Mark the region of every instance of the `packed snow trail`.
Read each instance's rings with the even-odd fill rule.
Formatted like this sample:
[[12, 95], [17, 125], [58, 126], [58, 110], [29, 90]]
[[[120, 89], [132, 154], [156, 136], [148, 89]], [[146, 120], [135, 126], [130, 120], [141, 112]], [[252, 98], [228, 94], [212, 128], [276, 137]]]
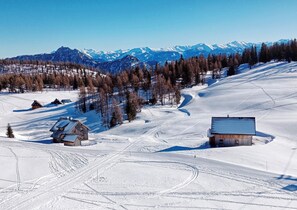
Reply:
[[16, 161], [16, 171], [17, 181], [16, 179], [17, 186], [17, 190], [20, 190], [21, 182], [19, 167], [19, 160], [17, 155], [13, 150], [12, 148], [8, 148], [14, 156]]

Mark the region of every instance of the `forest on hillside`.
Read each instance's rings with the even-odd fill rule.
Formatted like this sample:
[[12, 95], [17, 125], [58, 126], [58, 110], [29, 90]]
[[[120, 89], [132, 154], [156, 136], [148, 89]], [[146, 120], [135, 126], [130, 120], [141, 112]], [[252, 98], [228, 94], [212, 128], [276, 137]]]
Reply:
[[0, 90], [7, 90], [10, 92], [19, 93], [35, 91], [42, 91], [46, 88], [61, 90], [79, 90], [79, 98], [75, 106], [82, 112], [95, 111], [100, 114], [101, 124], [106, 127], [112, 127], [122, 123], [125, 118], [131, 121], [135, 119], [137, 112], [141, 112], [141, 107], [145, 105], [153, 105], [157, 104], [164, 105], [176, 105], [180, 103], [181, 96], [180, 89], [205, 83], [207, 72], [214, 79], [220, 79], [223, 69], [227, 69], [227, 76], [235, 75], [239, 64], [248, 63], [250, 67], [259, 62], [268, 62], [272, 60], [289, 62], [293, 61], [297, 61], [297, 42], [295, 38], [287, 43], [276, 43], [269, 47], [264, 42], [259, 50], [254, 46], [244, 50], [242, 54], [237, 53], [229, 55], [224, 54], [203, 56], [203, 55], [185, 59], [181, 56], [179, 60], [167, 62], [163, 65], [156, 65], [154, 69], [148, 69], [144, 66], [125, 70], [116, 74], [103, 74], [94, 69], [75, 64], [67, 63], [58, 63], [35, 61], [0, 60]]

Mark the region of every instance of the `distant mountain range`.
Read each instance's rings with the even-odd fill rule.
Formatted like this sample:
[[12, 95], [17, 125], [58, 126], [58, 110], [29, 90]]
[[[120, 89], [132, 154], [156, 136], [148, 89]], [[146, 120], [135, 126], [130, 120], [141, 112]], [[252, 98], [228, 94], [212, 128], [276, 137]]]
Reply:
[[[156, 63], [163, 64], [168, 61], [178, 60], [182, 54], [184, 58], [202, 55], [207, 56], [210, 54], [226, 54], [241, 53], [245, 48], [249, 48], [252, 46], [256, 46], [259, 50], [262, 43], [251, 43], [234, 41], [229, 43], [220, 45], [218, 44], [209, 45], [201, 43], [191, 46], [177, 46], [170, 48], [153, 49], [148, 47], [136, 48], [129, 50], [118, 50], [110, 52], [98, 51], [91, 49], [82, 49], [84, 50], [71, 49], [67, 47], [61, 47], [52, 53], [32, 55], [24, 55], [11, 58], [9, 59], [24, 60], [37, 60], [59, 62], [70, 62], [94, 67], [111, 73], [115, 73], [125, 69], [130, 69], [139, 66], [147, 66], [148, 68], [155, 65]], [[283, 39], [276, 42], [280, 43], [285, 43], [289, 41], [288, 39]], [[269, 46], [275, 42], [264, 42]]]

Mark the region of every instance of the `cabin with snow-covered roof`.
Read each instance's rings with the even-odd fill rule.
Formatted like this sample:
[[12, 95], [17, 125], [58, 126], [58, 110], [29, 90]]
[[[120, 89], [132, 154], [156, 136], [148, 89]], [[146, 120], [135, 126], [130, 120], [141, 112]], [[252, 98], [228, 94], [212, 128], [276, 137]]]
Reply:
[[248, 145], [252, 145], [252, 140], [256, 133], [256, 125], [254, 117], [231, 117], [212, 117], [211, 123], [211, 127], [208, 132], [209, 142], [211, 147], [232, 146]]
[[42, 107], [41, 103], [40, 103], [36, 100], [35, 99], [31, 105], [33, 110], [34, 109], [41, 108]]
[[67, 117], [68, 118], [60, 118], [53, 126], [49, 131], [53, 132], [51, 136], [53, 138], [53, 142], [56, 143], [64, 143], [64, 145], [71, 146], [77, 146], [81, 145], [81, 141], [86, 140], [88, 140], [88, 132], [90, 129], [78, 120], [75, 120], [71, 118]]
[[58, 105], [62, 104], [62, 102], [56, 98], [55, 100], [51, 102], [51, 104]]

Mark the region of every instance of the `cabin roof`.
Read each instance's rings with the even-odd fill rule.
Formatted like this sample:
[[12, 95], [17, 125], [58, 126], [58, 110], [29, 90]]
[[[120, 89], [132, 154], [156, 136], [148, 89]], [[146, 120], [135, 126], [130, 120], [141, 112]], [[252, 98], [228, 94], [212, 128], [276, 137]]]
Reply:
[[56, 125], [56, 128], [60, 129], [58, 128], [64, 128], [69, 124], [69, 120], [63, 120], [59, 121]]
[[63, 128], [63, 129], [69, 124], [69, 120], [65, 118], [64, 120], [64, 118], [60, 118], [54, 125], [54, 126], [49, 130], [52, 131], [54, 132], [59, 130], [59, 128]]
[[50, 103], [54, 104], [62, 104], [62, 102], [58, 99], [57, 98], [52, 102]]
[[64, 133], [67, 134], [71, 134], [71, 133], [73, 129], [79, 122], [80, 121], [71, 121], [65, 126], [64, 131]]
[[210, 133], [213, 134], [230, 134], [249, 135], [256, 135], [255, 118], [253, 117], [212, 117], [211, 128]]
[[32, 104], [32, 106], [37, 106], [35, 105], [39, 106], [43, 106], [36, 100], [34, 100]]
[[60, 118], [54, 125], [50, 130], [50, 131], [55, 132], [60, 130], [64, 130], [60, 133], [67, 134], [71, 134], [72, 131], [75, 126], [79, 123], [81, 123], [83, 127], [88, 128], [86, 129], [90, 130], [88, 127], [83, 124], [78, 120], [74, 120], [70, 118]]
[[71, 142], [75, 142], [77, 140], [78, 136], [79, 135], [68, 135], [70, 134], [66, 135], [65, 136], [63, 139], [63, 141]]

